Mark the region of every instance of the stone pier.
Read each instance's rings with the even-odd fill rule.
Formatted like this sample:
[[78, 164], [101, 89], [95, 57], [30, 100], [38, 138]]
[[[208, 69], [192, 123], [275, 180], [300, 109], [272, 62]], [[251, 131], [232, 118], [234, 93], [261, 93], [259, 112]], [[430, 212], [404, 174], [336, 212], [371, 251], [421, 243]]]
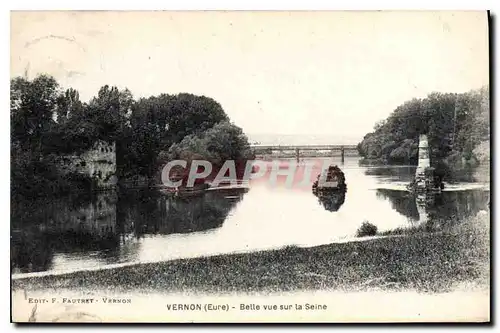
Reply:
[[418, 160], [418, 165], [415, 174], [415, 179], [413, 183], [414, 187], [414, 190], [420, 191], [439, 190], [443, 188], [441, 180], [436, 180], [433, 167], [431, 167], [430, 160], [430, 153], [428, 144], [428, 140], [426, 135], [420, 135], [419, 141]]

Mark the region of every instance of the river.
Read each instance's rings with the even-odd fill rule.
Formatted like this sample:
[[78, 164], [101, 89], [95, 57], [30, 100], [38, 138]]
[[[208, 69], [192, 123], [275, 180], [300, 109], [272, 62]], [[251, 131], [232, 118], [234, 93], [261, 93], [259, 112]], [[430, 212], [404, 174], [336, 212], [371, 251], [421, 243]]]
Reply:
[[[447, 184], [444, 192], [431, 198], [418, 198], [404, 190], [415, 171], [415, 167], [405, 166], [375, 167], [359, 166], [359, 157], [347, 157], [343, 165], [336, 158], [331, 161], [339, 165], [346, 176], [347, 192], [319, 198], [312, 193], [310, 182], [303, 186], [287, 186], [282, 175], [273, 185], [265, 177], [251, 182], [249, 190], [226, 193], [216, 191], [188, 199], [169, 198], [150, 191], [103, 192], [90, 196], [75, 196], [53, 200], [13, 203], [11, 214], [11, 262], [13, 277], [60, 274], [84, 270], [97, 270], [140, 263], [160, 262], [176, 259], [281, 248], [290, 245], [308, 247], [331, 243], [347, 242], [356, 239], [356, 232], [363, 222], [367, 221], [376, 226], [379, 233], [387, 233], [396, 230], [409, 231], [420, 226], [431, 232], [442, 230], [488, 208], [490, 196], [488, 183], [469, 183]], [[304, 163], [321, 161], [321, 158], [301, 161], [295, 175], [304, 174]], [[320, 168], [314, 167], [311, 179], [320, 172]], [[285, 167], [290, 160], [282, 159]]]

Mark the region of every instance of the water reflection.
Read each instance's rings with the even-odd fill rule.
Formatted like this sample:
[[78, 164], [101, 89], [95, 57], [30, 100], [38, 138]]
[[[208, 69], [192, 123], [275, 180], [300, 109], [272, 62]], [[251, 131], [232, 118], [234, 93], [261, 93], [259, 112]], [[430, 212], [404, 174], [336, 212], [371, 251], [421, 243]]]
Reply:
[[22, 231], [16, 230], [12, 232], [11, 241], [11, 266], [14, 271], [22, 272], [45, 271], [50, 269], [52, 265], [52, 261], [54, 253], [53, 249], [48, 244], [50, 242], [46, 234], [41, 234], [31, 228], [27, 228]]
[[233, 207], [240, 201], [244, 194], [240, 192], [230, 196], [226, 193], [211, 192], [188, 200], [169, 198], [150, 191], [140, 191], [120, 192], [108, 191], [85, 196], [79, 196], [50, 201], [28, 202], [16, 202], [13, 206], [11, 248], [11, 264], [15, 273], [37, 272], [50, 270], [55, 265], [66, 265], [70, 256], [77, 265], [93, 266], [132, 261], [138, 256], [138, 241], [142, 237], [159, 234], [165, 235], [198, 232], [220, 227]]
[[315, 192], [314, 194], [318, 199], [319, 202], [323, 207], [326, 211], [334, 212], [338, 211], [345, 201], [346, 189], [335, 189], [337, 190], [321, 191]]
[[223, 193], [209, 192], [203, 195], [184, 199], [180, 198], [172, 198], [159, 195], [153, 192], [139, 192], [123, 193], [120, 197], [118, 208], [119, 222], [119, 229], [121, 233], [133, 233], [138, 237], [150, 234], [160, 234], [164, 235], [178, 233], [186, 233], [203, 231], [220, 227], [224, 222], [229, 212], [242, 198], [244, 193], [239, 193], [229, 196]]
[[385, 189], [376, 189], [376, 195], [378, 198], [387, 199], [390, 201], [392, 209], [414, 221], [419, 221], [419, 215], [416, 204], [415, 198], [410, 192], [397, 190]]
[[392, 208], [408, 218], [413, 222], [413, 226], [421, 228], [427, 231], [435, 231], [450, 227], [462, 221], [466, 218], [476, 215], [479, 211], [488, 209], [487, 204], [489, 200], [490, 192], [482, 190], [471, 190], [435, 193], [425, 193], [417, 194], [403, 191], [384, 189], [377, 189], [377, 196], [388, 199], [391, 203]]
[[[149, 191], [105, 192], [96, 195], [35, 202], [13, 202], [11, 212], [12, 235], [11, 258], [14, 273], [33, 272], [70, 272], [85, 269], [99, 269], [113, 265], [154, 262], [226, 253], [258, 251], [292, 245], [313, 246], [356, 239], [356, 231], [364, 220], [374, 224], [381, 233], [424, 226], [436, 230], [461, 221], [481, 209], [487, 209], [489, 192], [480, 190], [444, 192], [433, 198], [416, 198], [407, 192], [381, 188], [398, 188], [395, 184], [406, 179], [410, 173], [404, 171], [405, 167], [394, 167], [392, 174], [386, 170], [384, 175], [367, 175], [367, 169], [358, 165], [358, 158], [347, 159], [342, 167], [350, 191], [318, 196], [311, 194], [311, 185], [287, 187], [279, 179], [273, 187], [263, 179], [252, 182], [248, 192], [209, 192], [201, 196], [187, 199], [171, 199]], [[298, 181], [302, 182], [304, 169], [297, 168]], [[321, 167], [312, 171], [312, 180], [321, 171]]]
[[393, 180], [410, 182], [413, 178], [415, 174], [416, 166], [376, 166], [372, 167], [367, 167], [364, 174], [371, 176], [377, 176], [385, 178], [389, 180]]

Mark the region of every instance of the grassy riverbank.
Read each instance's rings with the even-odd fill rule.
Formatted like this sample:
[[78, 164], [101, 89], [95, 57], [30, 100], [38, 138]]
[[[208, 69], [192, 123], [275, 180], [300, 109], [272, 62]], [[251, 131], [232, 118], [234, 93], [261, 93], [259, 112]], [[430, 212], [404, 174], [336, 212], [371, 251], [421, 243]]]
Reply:
[[172, 292], [185, 291], [217, 293], [244, 291], [249, 293], [262, 292], [329, 289], [333, 290], [358, 291], [378, 289], [387, 290], [414, 290], [422, 292], [444, 292], [452, 290], [461, 285], [485, 287], [489, 282], [489, 213], [484, 213], [448, 231], [433, 234], [422, 232], [413, 232], [408, 234], [339, 244], [332, 244], [310, 248], [287, 247], [282, 249], [252, 253], [220, 255], [211, 257], [179, 260], [169, 262], [137, 265], [127, 267], [91, 272], [80, 272], [64, 275], [20, 279], [11, 281], [13, 289], [35, 290], [40, 289], [105, 290], [111, 292]]

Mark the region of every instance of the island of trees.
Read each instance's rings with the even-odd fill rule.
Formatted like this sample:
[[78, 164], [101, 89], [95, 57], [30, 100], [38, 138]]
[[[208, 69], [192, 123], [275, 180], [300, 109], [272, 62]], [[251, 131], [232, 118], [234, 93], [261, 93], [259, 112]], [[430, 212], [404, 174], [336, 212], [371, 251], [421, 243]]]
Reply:
[[211, 98], [184, 93], [175, 95], [163, 94], [135, 100], [129, 90], [106, 85], [100, 88], [97, 95], [85, 103], [80, 100], [78, 91], [71, 88], [64, 91], [52, 76], [40, 75], [31, 80], [21, 77], [11, 79], [10, 97], [11, 121], [11, 196], [32, 197], [66, 193], [75, 189], [76, 184], [84, 186], [90, 181], [80, 174], [60, 174], [57, 165], [57, 158], [63, 155], [78, 154], [90, 148], [98, 140], [116, 143], [116, 159], [118, 183], [138, 178], [156, 182], [162, 166], [168, 159], [185, 158], [195, 154], [211, 161], [217, 165], [228, 159], [243, 160], [253, 157], [247, 138], [240, 128], [232, 123], [219, 103]]
[[426, 134], [429, 141], [431, 163], [444, 178], [451, 181], [456, 180], [468, 179], [476, 168], [481, 164], [489, 164], [490, 127], [489, 116], [489, 87], [484, 87], [480, 89], [460, 94], [452, 93], [431, 93], [426, 98], [410, 100], [397, 107], [388, 118], [376, 124], [373, 132], [367, 134], [358, 145], [358, 151], [363, 158], [361, 163], [418, 165], [418, 139], [420, 134]]

